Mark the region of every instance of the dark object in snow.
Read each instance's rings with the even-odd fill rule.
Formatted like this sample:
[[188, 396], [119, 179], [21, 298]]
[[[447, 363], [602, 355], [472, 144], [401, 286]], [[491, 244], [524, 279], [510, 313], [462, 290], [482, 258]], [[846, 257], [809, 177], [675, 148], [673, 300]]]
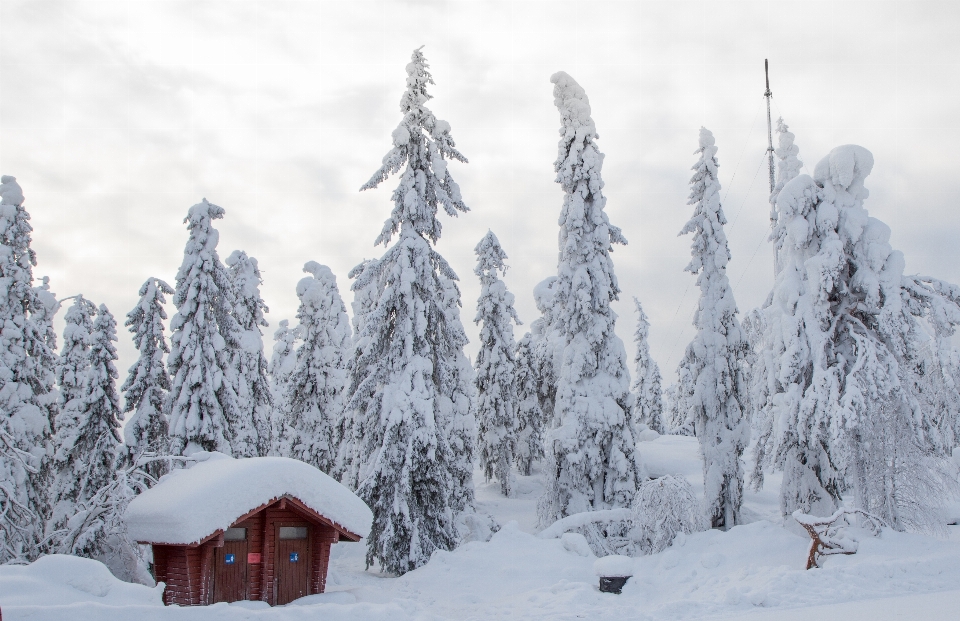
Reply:
[[631, 576], [622, 576], [618, 577], [600, 577], [599, 582], [599, 588], [601, 592], [619, 594], [621, 593], [623, 587], [630, 577]]
[[836, 523], [848, 515], [860, 514], [864, 519], [864, 525], [870, 529], [875, 537], [880, 535], [880, 526], [887, 526], [880, 518], [862, 510], [841, 508], [829, 517], [817, 517], [803, 514], [799, 509], [792, 514], [795, 520], [806, 530], [812, 539], [806, 566], [808, 570], [814, 567], [820, 568], [819, 560], [823, 556], [841, 554], [851, 555], [857, 552], [858, 542], [839, 535], [838, 530], [842, 525]]

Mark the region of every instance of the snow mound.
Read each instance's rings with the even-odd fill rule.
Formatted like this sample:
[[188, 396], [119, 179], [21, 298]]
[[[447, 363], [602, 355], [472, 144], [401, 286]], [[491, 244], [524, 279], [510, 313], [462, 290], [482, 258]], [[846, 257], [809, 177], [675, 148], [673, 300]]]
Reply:
[[90, 602], [111, 606], [162, 606], [162, 593], [165, 586], [150, 587], [124, 582], [115, 577], [103, 563], [89, 559], [65, 555], [50, 555], [41, 558], [29, 565], [10, 565], [0, 566], [0, 601], [5, 609], [11, 606], [34, 605], [40, 602], [47, 606], [65, 605]]
[[364, 502], [345, 487], [314, 467], [301, 461], [280, 457], [264, 457], [236, 459], [217, 453], [200, 454], [205, 459], [187, 469], [177, 470], [163, 477], [158, 485], [140, 495], [130, 503], [125, 516], [129, 534], [136, 541], [173, 544], [188, 544], [197, 542], [219, 530], [225, 530], [238, 518], [254, 509], [283, 496], [294, 497], [316, 512], [349, 531], [364, 538], [369, 534], [373, 515]]
[[594, 564], [594, 572], [601, 577], [627, 577], [633, 575], [633, 558], [620, 555], [610, 555], [598, 559]]

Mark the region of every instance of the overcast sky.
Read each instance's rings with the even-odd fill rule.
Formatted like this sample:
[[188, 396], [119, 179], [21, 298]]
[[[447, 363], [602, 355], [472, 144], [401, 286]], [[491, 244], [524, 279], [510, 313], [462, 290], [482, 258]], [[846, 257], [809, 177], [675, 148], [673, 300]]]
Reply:
[[[639, 297], [651, 319], [651, 347], [668, 384], [693, 330], [690, 324], [698, 295], [694, 277], [682, 271], [689, 258], [689, 237], [676, 237], [692, 210], [685, 204], [700, 125], [716, 135], [732, 259], [727, 269], [742, 314], [762, 303], [773, 281], [768, 226], [763, 60], [770, 58], [774, 119], [781, 114], [794, 132], [806, 173], [837, 144], [860, 143], [876, 156], [866, 208], [893, 228], [892, 244], [906, 255], [907, 269], [959, 282], [960, 2], [513, 1], [74, 1], [0, 1], [0, 173], [17, 176], [27, 198], [39, 266], [60, 298], [78, 293], [109, 306], [121, 325], [144, 279], [155, 275], [173, 284], [188, 235], [182, 221], [189, 207], [204, 197], [224, 208], [219, 249], [222, 260], [239, 248], [260, 260], [270, 324], [264, 340], [269, 353], [276, 324], [296, 312], [295, 286], [308, 259], [331, 266], [349, 308], [349, 269], [363, 259], [383, 254], [373, 242], [390, 210], [395, 177], [374, 191], [358, 192], [390, 147], [410, 52], [423, 44], [436, 82], [430, 107], [452, 126], [452, 136], [471, 163], [450, 165], [471, 212], [456, 219], [441, 216], [444, 229], [438, 248], [461, 277], [464, 323], [476, 349], [474, 247], [489, 227], [499, 236], [512, 266], [506, 277], [525, 327], [538, 316], [531, 293], [534, 284], [555, 273], [561, 189], [552, 181], [560, 118], [552, 103], [551, 73], [564, 69], [587, 90], [605, 155], [607, 213], [631, 242], [613, 253], [622, 292], [617, 329], [632, 356], [633, 296]], [[124, 378], [136, 352], [121, 326], [119, 371]]]

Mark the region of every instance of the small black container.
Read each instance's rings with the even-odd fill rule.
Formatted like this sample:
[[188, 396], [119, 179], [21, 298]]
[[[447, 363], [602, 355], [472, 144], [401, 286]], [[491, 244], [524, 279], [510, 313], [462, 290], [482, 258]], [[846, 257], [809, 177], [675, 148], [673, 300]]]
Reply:
[[600, 577], [599, 588], [601, 592], [620, 594], [623, 587], [630, 577], [631, 576], [624, 576], [620, 577]]

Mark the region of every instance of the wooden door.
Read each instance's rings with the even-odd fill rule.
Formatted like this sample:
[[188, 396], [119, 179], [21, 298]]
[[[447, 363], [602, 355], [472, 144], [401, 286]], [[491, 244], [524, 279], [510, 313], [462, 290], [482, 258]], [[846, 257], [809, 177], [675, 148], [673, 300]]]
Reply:
[[246, 528], [230, 528], [225, 532], [223, 546], [215, 549], [214, 560], [214, 602], [229, 602], [240, 601], [248, 599], [247, 589], [248, 581], [248, 545]]
[[277, 605], [283, 605], [309, 594], [309, 579], [311, 562], [310, 549], [310, 526], [306, 523], [285, 523], [276, 525], [275, 591], [276, 595], [275, 601]]

